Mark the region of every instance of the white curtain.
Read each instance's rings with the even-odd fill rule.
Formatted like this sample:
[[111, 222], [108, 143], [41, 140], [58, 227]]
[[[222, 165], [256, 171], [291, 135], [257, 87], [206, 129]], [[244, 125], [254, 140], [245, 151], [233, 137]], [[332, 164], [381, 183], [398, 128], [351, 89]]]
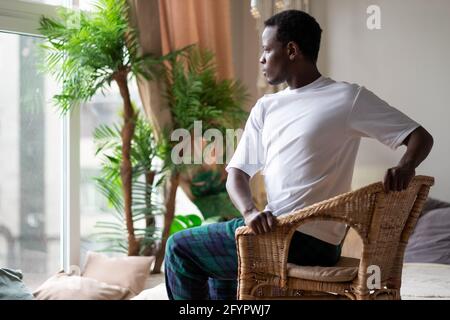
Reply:
[[[264, 29], [264, 21], [266, 20], [275, 14], [282, 11], [294, 9], [309, 12], [309, 0], [251, 0], [251, 12], [253, 16], [256, 20], [256, 27], [259, 35], [261, 35]], [[259, 70], [257, 84], [258, 92], [260, 96], [267, 93], [274, 93], [285, 88], [287, 84], [283, 84], [276, 86], [272, 86], [268, 84], [260, 68]], [[261, 43], [259, 43], [259, 47], [261, 51]], [[258, 41], [261, 42], [260, 36]]]

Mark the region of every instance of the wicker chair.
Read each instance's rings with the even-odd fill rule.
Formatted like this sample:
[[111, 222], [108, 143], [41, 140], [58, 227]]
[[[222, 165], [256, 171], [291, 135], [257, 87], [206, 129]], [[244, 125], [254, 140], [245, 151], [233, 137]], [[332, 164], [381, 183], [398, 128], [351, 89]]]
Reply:
[[[239, 264], [238, 277], [238, 299], [347, 299], [358, 300], [381, 299], [400, 299], [400, 291], [404, 251], [409, 238], [415, 226], [429, 191], [434, 182], [433, 177], [415, 176], [405, 191], [385, 193], [381, 182], [375, 183], [355, 191], [344, 194], [277, 218], [278, 223], [275, 229], [267, 234], [253, 235], [248, 227], [241, 227], [236, 230], [236, 238]], [[363, 248], [360, 259], [342, 257], [336, 266], [330, 267], [308, 266], [299, 266], [287, 262], [288, 249], [293, 234], [300, 225], [314, 220], [332, 220], [344, 223], [355, 230], [362, 239]], [[373, 266], [379, 266], [380, 285], [373, 288]]]

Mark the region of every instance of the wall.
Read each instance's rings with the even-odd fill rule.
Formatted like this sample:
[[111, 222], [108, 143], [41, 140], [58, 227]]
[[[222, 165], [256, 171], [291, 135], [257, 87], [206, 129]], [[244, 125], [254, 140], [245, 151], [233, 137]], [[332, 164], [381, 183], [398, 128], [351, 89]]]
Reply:
[[[420, 123], [433, 135], [435, 142], [434, 147], [429, 157], [419, 167], [416, 173], [431, 175], [436, 178], [436, 183], [431, 192], [432, 196], [450, 201], [450, 111], [449, 107], [450, 93], [449, 87], [450, 63], [448, 56], [450, 49], [449, 33], [450, 29], [450, 1], [443, 0], [311, 0], [311, 14], [315, 16], [324, 31], [319, 61], [319, 67], [322, 73], [335, 79], [364, 85], [393, 106], [404, 112]], [[377, 141], [369, 139], [363, 139], [357, 161], [354, 178], [354, 188], [382, 179], [387, 168], [395, 166], [405, 150], [404, 146], [394, 152]], [[373, 3], [381, 8], [381, 30], [368, 30], [366, 23], [368, 16], [366, 8]]]
[[[315, 16], [324, 31], [318, 65], [321, 73], [334, 79], [364, 85], [382, 98], [420, 123], [434, 136], [435, 142], [431, 155], [417, 168], [417, 174], [435, 175], [436, 183], [431, 192], [432, 196], [450, 201], [450, 143], [447, 139], [450, 135], [450, 111], [447, 106], [450, 96], [449, 85], [450, 61], [446, 58], [450, 49], [450, 41], [446, 40], [450, 29], [450, 0], [311, 0], [311, 14]], [[251, 94], [251, 98], [247, 106], [251, 108], [258, 97], [256, 85], [259, 49], [255, 21], [250, 13], [250, 0], [231, 0], [233, 55], [236, 77], [246, 84]], [[405, 150], [404, 146], [395, 151], [371, 139], [363, 139], [357, 159], [353, 184], [354, 188], [382, 179], [386, 169], [396, 165]], [[373, 3], [381, 8], [381, 30], [368, 30], [366, 23], [368, 16], [366, 8]]]

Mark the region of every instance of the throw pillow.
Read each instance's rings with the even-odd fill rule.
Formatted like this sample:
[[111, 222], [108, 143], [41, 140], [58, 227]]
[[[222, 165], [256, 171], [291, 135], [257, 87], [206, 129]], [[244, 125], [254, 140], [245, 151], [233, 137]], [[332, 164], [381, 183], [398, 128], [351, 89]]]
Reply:
[[86, 261], [82, 275], [84, 277], [88, 277], [99, 281], [129, 289], [131, 294], [128, 298], [138, 294], [144, 289], [147, 278], [150, 272], [150, 267], [155, 257], [128, 256], [126, 257], [109, 257], [103, 254], [92, 252], [88, 252]]
[[20, 270], [16, 270], [5, 268], [0, 268], [0, 300], [32, 300], [33, 297], [30, 291], [22, 281], [23, 276]]
[[421, 215], [422, 216], [431, 211], [436, 209], [445, 208], [450, 208], [450, 203], [442, 201], [441, 200], [429, 197], [426, 201], [422, 210]]
[[138, 295], [132, 298], [131, 300], [168, 300], [168, 297], [166, 289], [165, 283], [162, 283], [152, 288], [144, 290]]
[[415, 229], [408, 242], [405, 252], [404, 262], [431, 263], [450, 264], [450, 208], [441, 208], [430, 211], [419, 219]]
[[90, 278], [73, 275], [69, 275], [65, 273], [59, 273], [46, 281], [33, 293], [36, 299], [41, 300], [118, 300], [126, 298], [129, 294], [129, 290], [118, 286], [105, 283]]

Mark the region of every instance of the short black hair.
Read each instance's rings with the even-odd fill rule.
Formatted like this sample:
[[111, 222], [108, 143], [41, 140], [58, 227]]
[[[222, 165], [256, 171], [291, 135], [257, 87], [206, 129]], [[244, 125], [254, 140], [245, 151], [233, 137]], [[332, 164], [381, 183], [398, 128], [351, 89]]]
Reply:
[[313, 62], [317, 62], [318, 55], [320, 47], [321, 36], [322, 30], [320, 26], [317, 22], [314, 17], [305, 12], [298, 10], [285, 10], [271, 17], [264, 22], [266, 27], [277, 27], [277, 40], [284, 45], [291, 41], [297, 43], [303, 54]]

